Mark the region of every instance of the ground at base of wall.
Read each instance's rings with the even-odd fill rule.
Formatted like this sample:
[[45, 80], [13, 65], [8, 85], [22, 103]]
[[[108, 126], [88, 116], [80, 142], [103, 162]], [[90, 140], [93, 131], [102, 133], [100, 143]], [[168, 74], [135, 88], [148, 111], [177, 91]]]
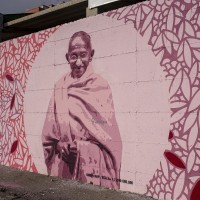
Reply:
[[27, 200], [45, 200], [50, 199], [55, 200], [59, 199], [60, 200], [104, 200], [104, 199], [111, 200], [153, 200], [152, 198], [141, 195], [125, 192], [111, 190], [92, 185], [88, 184], [83, 184], [76, 181], [66, 180], [62, 179], [23, 171], [3, 166], [0, 166], [0, 200], [12, 200], [16, 199]]

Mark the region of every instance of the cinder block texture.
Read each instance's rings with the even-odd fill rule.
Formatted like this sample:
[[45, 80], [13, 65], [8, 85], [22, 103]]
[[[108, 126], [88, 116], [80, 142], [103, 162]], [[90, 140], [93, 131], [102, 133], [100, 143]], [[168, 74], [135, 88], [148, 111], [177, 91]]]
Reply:
[[200, 21], [199, 4], [198, 0], [188, 1], [179, 0], [173, 1], [152, 0], [84, 19], [4, 42], [0, 44], [0, 164], [25, 170], [96, 184], [101, 186], [144, 194], [159, 199], [185, 199], [196, 200], [200, 198], [199, 188], [200, 180], [199, 170], [200, 166], [199, 157], [200, 140], [199, 135], [199, 103], [200, 95], [199, 74], [200, 46]]

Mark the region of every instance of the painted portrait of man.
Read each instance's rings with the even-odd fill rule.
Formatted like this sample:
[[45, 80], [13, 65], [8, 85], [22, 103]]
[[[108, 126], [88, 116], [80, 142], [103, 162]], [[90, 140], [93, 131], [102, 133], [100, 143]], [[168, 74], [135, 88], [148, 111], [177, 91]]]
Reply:
[[119, 183], [121, 166], [122, 148], [122, 143], [118, 125], [116, 120], [112, 94], [109, 84], [99, 75], [94, 72], [92, 65], [93, 56], [95, 51], [92, 47], [91, 39], [89, 34], [83, 31], [80, 31], [73, 34], [69, 41], [68, 51], [66, 54], [66, 58], [70, 66], [71, 71], [63, 76], [55, 85], [53, 94], [51, 98], [47, 112], [45, 121], [42, 132], [42, 140], [46, 165], [48, 174], [52, 176], [58, 176], [69, 179], [78, 180], [103, 186], [116, 189], [121, 188]]

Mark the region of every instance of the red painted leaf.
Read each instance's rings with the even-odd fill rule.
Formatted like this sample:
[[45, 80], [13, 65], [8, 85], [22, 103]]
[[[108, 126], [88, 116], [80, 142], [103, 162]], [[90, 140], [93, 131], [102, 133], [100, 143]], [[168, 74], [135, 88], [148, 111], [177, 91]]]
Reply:
[[174, 136], [173, 132], [171, 130], [169, 133], [168, 139], [171, 140]]
[[11, 111], [14, 105], [15, 99], [15, 94], [14, 94], [11, 100], [10, 109]]
[[190, 200], [199, 200], [200, 198], [200, 179], [199, 179], [193, 188], [190, 198]]
[[14, 153], [16, 151], [18, 144], [18, 140], [14, 141], [16, 142], [13, 142], [10, 153]]
[[34, 163], [32, 165], [32, 170], [34, 173], [38, 173], [38, 171]]
[[8, 74], [5, 76], [7, 79], [7, 80], [12, 81], [14, 81], [13, 77]]
[[184, 169], [186, 168], [184, 162], [180, 159], [182, 158], [180, 158], [175, 154], [169, 151], [165, 151], [164, 154], [168, 161], [173, 165], [179, 168]]

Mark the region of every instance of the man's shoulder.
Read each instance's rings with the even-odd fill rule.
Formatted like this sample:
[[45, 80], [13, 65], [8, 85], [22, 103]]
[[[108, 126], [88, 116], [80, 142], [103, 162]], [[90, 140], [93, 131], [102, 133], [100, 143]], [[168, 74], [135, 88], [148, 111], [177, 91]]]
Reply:
[[99, 85], [108, 87], [109, 85], [108, 81], [101, 76], [100, 74], [95, 73], [94, 72], [91, 76], [93, 80], [93, 83]]
[[69, 77], [70, 73], [70, 72], [66, 73], [61, 77], [61, 78], [57, 80], [55, 84], [55, 88], [62, 88], [62, 87], [64, 84], [66, 79]]

